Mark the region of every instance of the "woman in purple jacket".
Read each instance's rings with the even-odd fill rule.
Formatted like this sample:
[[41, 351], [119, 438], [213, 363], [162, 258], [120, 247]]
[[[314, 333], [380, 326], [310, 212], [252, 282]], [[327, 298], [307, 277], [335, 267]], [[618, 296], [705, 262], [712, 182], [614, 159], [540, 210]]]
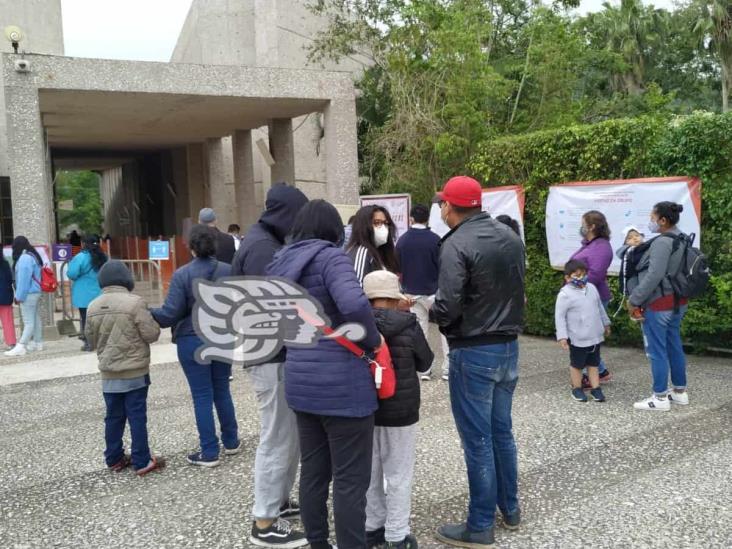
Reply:
[[[610, 242], [610, 229], [605, 215], [599, 211], [593, 210], [585, 213], [582, 218], [582, 224], [580, 228], [580, 233], [583, 238], [581, 248], [572, 255], [571, 259], [581, 260], [588, 266], [588, 281], [595, 285], [600, 295], [603, 305], [607, 309], [612, 297], [607, 281], [607, 272], [613, 258], [613, 251]], [[608, 382], [613, 378], [601, 359], [599, 370], [601, 383]]]
[[[335, 528], [338, 546], [366, 549], [366, 493], [370, 483], [374, 414], [378, 406], [375, 386], [368, 364], [331, 339], [320, 339], [313, 348], [287, 347], [285, 367], [285, 391], [288, 404], [296, 414], [301, 453], [300, 499], [302, 523], [312, 549], [329, 549], [327, 503], [331, 478], [333, 483]], [[358, 344], [369, 353], [382, 342], [371, 307], [362, 289], [350, 259], [341, 247], [344, 236], [343, 224], [336, 209], [324, 200], [313, 200], [302, 208], [294, 221], [289, 244], [279, 251], [267, 271], [269, 275], [283, 277], [300, 285], [318, 302], [333, 328], [345, 323], [359, 323], [367, 334]]]

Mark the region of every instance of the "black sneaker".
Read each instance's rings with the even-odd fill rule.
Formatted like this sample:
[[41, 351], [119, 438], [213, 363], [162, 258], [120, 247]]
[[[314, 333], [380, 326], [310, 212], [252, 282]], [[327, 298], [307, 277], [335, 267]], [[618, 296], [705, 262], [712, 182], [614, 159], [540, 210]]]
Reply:
[[255, 546], [277, 548], [295, 548], [304, 546], [308, 544], [307, 538], [304, 533], [293, 530], [290, 524], [285, 520], [281, 519], [277, 519], [267, 528], [259, 529], [254, 521], [249, 541]]
[[587, 402], [588, 400], [586, 395], [585, 394], [583, 389], [579, 388], [573, 388], [572, 391], [572, 397], [575, 401], [582, 402]]
[[446, 525], [441, 527], [437, 530], [436, 537], [438, 540], [445, 544], [458, 547], [465, 547], [477, 549], [493, 549], [495, 546], [494, 528], [479, 532], [472, 532], [467, 529], [467, 524]]
[[210, 468], [218, 466], [220, 462], [218, 457], [214, 458], [204, 458], [200, 452], [197, 452], [186, 457], [189, 464]]
[[502, 515], [503, 520], [502, 525], [505, 529], [510, 530], [518, 530], [521, 520], [521, 514], [519, 509], [516, 512], [509, 515]]
[[300, 508], [299, 504], [294, 500], [290, 499], [280, 507], [279, 514], [279, 518], [286, 519], [295, 519], [300, 517]]
[[599, 388], [591, 389], [590, 393], [594, 400], [598, 402], [605, 402], [606, 399], [603, 392], [601, 388], [597, 387]]
[[376, 547], [380, 547], [386, 543], [385, 536], [385, 529], [386, 528], [382, 527], [373, 531], [367, 531], [366, 533], [367, 547], [370, 549]]
[[386, 542], [385, 548], [389, 549], [418, 549], [418, 544], [416, 539], [413, 535], [408, 535], [400, 542]]
[[603, 384], [610, 383], [608, 382], [612, 381], [613, 377], [609, 370], [605, 370], [605, 371], [599, 374], [600, 383]]

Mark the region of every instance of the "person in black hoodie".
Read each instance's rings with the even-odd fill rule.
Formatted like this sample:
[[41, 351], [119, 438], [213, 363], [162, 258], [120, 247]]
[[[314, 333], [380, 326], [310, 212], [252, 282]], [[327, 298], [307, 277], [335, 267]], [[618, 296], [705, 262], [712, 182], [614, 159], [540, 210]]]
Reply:
[[[265, 363], [249, 367], [250, 378], [256, 394], [261, 425], [259, 443], [255, 458], [253, 524], [250, 542], [259, 546], [272, 547], [298, 547], [308, 543], [304, 533], [291, 530], [285, 519], [299, 515], [299, 505], [289, 497], [294, 484], [300, 455], [296, 419], [285, 398], [284, 381], [285, 350]], [[265, 209], [258, 222], [253, 225], [241, 241], [232, 263], [232, 276], [264, 276], [267, 266], [284, 243], [298, 212], [308, 201], [307, 197], [297, 188], [280, 183], [271, 187], [266, 198]]]
[[372, 303], [377, 327], [385, 339], [390, 351], [396, 376], [396, 394], [391, 398], [379, 401], [379, 407], [376, 413], [373, 445], [371, 482], [367, 494], [367, 543], [369, 547], [384, 545], [389, 549], [417, 549], [417, 540], [410, 534], [409, 520], [411, 509], [411, 489], [415, 457], [415, 448], [420, 402], [420, 384], [417, 372], [427, 372], [431, 366], [434, 357], [415, 314], [398, 310], [400, 301], [406, 298], [401, 292], [397, 275], [383, 269], [366, 275], [363, 281], [364, 292]]

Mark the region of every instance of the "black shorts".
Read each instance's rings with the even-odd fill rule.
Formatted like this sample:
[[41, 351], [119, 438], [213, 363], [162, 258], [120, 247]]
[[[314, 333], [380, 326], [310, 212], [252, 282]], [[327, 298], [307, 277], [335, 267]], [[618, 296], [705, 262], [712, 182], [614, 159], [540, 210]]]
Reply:
[[600, 344], [588, 347], [577, 347], [570, 344], [570, 364], [572, 368], [582, 369], [586, 367], [598, 367], [601, 361]]

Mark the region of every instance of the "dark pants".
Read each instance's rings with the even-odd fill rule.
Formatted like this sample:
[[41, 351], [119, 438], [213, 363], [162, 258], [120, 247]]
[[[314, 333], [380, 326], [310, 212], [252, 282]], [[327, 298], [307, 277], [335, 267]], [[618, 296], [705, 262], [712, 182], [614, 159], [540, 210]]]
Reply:
[[333, 504], [337, 544], [340, 549], [365, 549], [366, 494], [370, 483], [373, 440], [374, 417], [352, 418], [325, 416], [296, 412], [301, 451], [300, 498], [302, 522], [309, 542], [313, 549], [326, 548], [329, 535], [327, 503], [330, 483], [333, 478]]
[[204, 343], [196, 336], [186, 336], [177, 338], [177, 347], [178, 357], [191, 391], [202, 456], [208, 459], [218, 458], [219, 452], [219, 445], [213, 411], [214, 407], [218, 416], [221, 432], [221, 438], [225, 448], [234, 448], [239, 444], [238, 431], [235, 409], [230, 391], [231, 364], [213, 361], [209, 364], [199, 364], [194, 357], [195, 351]]
[[85, 338], [85, 330], [87, 314], [87, 308], [79, 308], [80, 320], [80, 328], [81, 336]]
[[144, 387], [124, 393], [102, 393], [106, 404], [105, 427], [105, 434], [106, 448], [104, 453], [107, 466], [111, 466], [119, 462], [124, 455], [123, 438], [126, 423], [129, 423], [131, 438], [131, 458], [134, 469], [139, 469], [148, 465], [151, 459], [148, 442], [146, 406], [148, 387]]

